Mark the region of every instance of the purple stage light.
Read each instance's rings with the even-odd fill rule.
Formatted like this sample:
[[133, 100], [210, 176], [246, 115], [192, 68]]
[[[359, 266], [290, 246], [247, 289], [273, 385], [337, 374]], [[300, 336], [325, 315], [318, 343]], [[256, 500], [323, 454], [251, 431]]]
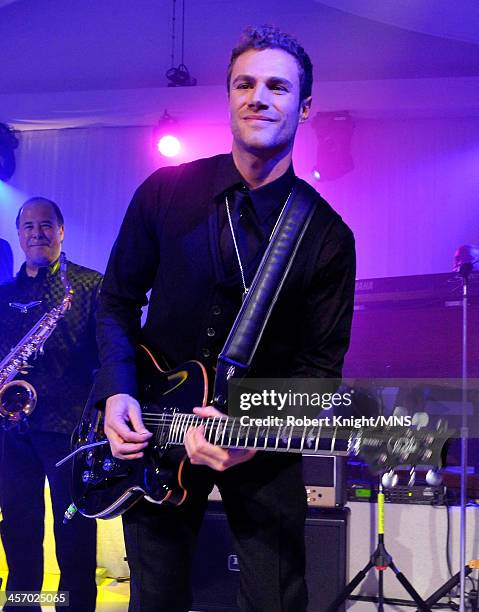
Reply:
[[182, 130], [179, 128], [177, 120], [175, 119], [165, 110], [163, 115], [159, 121], [157, 126], [154, 130], [153, 135], [155, 147], [163, 157], [171, 158], [176, 156], [182, 151], [182, 146], [177, 133]]
[[181, 149], [181, 144], [179, 140], [176, 136], [170, 134], [166, 134], [160, 138], [157, 144], [158, 151], [165, 157], [174, 157], [180, 153]]

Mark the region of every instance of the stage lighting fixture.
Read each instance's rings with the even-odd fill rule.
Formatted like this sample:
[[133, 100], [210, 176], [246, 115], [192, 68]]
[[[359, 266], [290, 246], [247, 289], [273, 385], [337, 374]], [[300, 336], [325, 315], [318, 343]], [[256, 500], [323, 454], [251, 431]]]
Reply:
[[14, 149], [17, 148], [19, 142], [15, 135], [13, 130], [7, 124], [0, 123], [0, 180], [6, 182], [13, 176], [16, 167], [15, 160]]
[[193, 86], [197, 85], [197, 79], [191, 76], [188, 69], [185, 64], [181, 64], [177, 67], [172, 67], [166, 72], [166, 76], [169, 82], [167, 87], [178, 87]]
[[161, 154], [166, 157], [174, 157], [180, 152], [181, 146], [180, 142], [176, 136], [172, 135], [166, 135], [162, 136], [158, 142], [158, 149]]
[[165, 110], [163, 115], [154, 131], [154, 138], [155, 146], [162, 155], [166, 157], [173, 157], [179, 154], [181, 150], [181, 143], [177, 135], [178, 131], [178, 122]]
[[317, 154], [313, 177], [322, 182], [339, 178], [351, 171], [354, 167], [351, 151], [351, 145], [354, 123], [348, 111], [336, 111], [332, 112], [318, 112], [313, 119], [312, 124], [317, 136]]

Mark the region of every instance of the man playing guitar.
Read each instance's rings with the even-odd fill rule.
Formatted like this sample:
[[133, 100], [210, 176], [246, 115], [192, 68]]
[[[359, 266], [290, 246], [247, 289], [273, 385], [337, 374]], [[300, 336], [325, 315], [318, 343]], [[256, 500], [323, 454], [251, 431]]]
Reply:
[[[264, 252], [276, 220], [297, 179], [291, 163], [296, 129], [310, 116], [313, 65], [299, 42], [273, 27], [248, 28], [231, 56], [227, 79], [232, 136], [232, 153], [156, 171], [136, 191], [111, 254], [103, 287], [98, 318], [98, 340], [101, 364], [94, 391], [97, 406], [105, 405], [105, 431], [115, 458], [129, 461], [142, 457], [153, 436], [144, 424], [138, 398], [138, 382], [135, 352], [140, 342], [161, 353], [172, 368], [191, 358], [202, 362], [210, 374]], [[130, 611], [187, 611], [191, 603], [190, 574], [195, 541], [213, 482], [219, 486], [234, 538], [241, 570], [239, 604], [244, 612], [305, 612], [306, 604], [304, 529], [306, 502], [299, 455], [227, 449], [207, 442], [204, 426], [190, 427], [184, 440], [195, 491], [178, 509], [141, 500], [124, 513], [124, 532], [131, 573]], [[322, 219], [318, 208], [303, 239], [252, 364], [252, 377], [340, 377], [344, 355], [348, 347], [353, 305], [355, 259], [353, 234], [336, 213], [320, 246], [316, 239]], [[195, 413], [203, 418], [220, 414], [213, 406], [195, 407]], [[151, 289], [146, 325], [140, 330], [141, 307]]]

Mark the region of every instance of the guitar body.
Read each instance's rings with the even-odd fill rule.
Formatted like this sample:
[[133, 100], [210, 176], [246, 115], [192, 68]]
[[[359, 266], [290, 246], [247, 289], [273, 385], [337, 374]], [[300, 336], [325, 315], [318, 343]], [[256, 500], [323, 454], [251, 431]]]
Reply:
[[[124, 461], [113, 458], [109, 444], [103, 444], [80, 452], [73, 457], [73, 469], [72, 500], [82, 515], [93, 518], [113, 518], [122, 513], [143, 497], [154, 503], [179, 505], [187, 498], [188, 488], [185, 451], [182, 446], [167, 446], [168, 427], [157, 427], [162, 420], [167, 422], [174, 412], [191, 413], [193, 407], [206, 405], [208, 389], [208, 383], [205, 369], [200, 362], [191, 361], [172, 371], [163, 371], [153, 355], [146, 347], [140, 346], [137, 361], [137, 369], [139, 381], [139, 401], [142, 409], [145, 426], [156, 433], [145, 450], [143, 459]], [[75, 448], [106, 440], [104, 429], [104, 413], [87, 404], [83, 413], [75, 439]]]
[[375, 473], [385, 473], [401, 465], [415, 466], [424, 465], [439, 467], [443, 465], [443, 452], [445, 444], [452, 434], [446, 427], [435, 431], [379, 424], [361, 428], [322, 424], [243, 424], [241, 418], [229, 417], [212, 417], [205, 419], [192, 414], [192, 407], [206, 405], [208, 394], [206, 369], [198, 362], [190, 361], [172, 371], [163, 371], [151, 352], [145, 346], [140, 346], [137, 364], [139, 383], [139, 400], [144, 424], [153, 433], [142, 459], [123, 461], [113, 458], [104, 431], [104, 413], [88, 405], [85, 409], [77, 431], [74, 445], [72, 499], [78, 510], [85, 516], [95, 518], [112, 518], [122, 513], [143, 497], [154, 503], [180, 505], [195, 488], [194, 472], [186, 458], [184, 447], [184, 437], [191, 426], [203, 425], [207, 442], [224, 448], [239, 449], [252, 448], [262, 451], [361, 456]]

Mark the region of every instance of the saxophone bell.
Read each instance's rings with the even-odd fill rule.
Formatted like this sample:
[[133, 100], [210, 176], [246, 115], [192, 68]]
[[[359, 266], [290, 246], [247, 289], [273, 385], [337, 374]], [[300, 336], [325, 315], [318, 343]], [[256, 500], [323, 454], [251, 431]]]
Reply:
[[4, 417], [11, 425], [15, 425], [21, 422], [34, 410], [37, 399], [37, 395], [33, 386], [25, 380], [14, 380], [4, 385], [0, 390], [0, 416]]

